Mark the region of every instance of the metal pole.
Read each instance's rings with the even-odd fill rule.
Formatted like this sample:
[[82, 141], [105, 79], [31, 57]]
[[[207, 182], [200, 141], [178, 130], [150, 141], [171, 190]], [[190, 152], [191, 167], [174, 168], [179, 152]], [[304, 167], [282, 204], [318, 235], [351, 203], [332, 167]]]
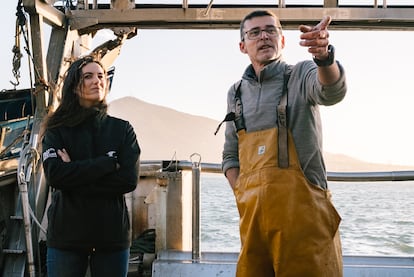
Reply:
[[183, 9], [187, 9], [188, 7], [188, 0], [183, 0], [182, 7]]
[[[31, 224], [30, 217], [30, 208], [27, 183], [24, 172], [22, 170], [18, 172], [18, 185], [21, 197], [22, 210], [23, 214], [23, 222], [25, 231], [26, 249], [26, 253], [28, 269], [28, 273], [30, 277], [34, 277], [35, 275], [34, 253], [33, 249], [32, 240]], [[19, 165], [20, 170], [22, 165]]]
[[201, 156], [195, 153], [190, 156], [190, 160], [194, 155], [199, 157], [198, 161], [192, 161], [192, 262], [197, 264], [200, 260], [201, 255], [200, 252], [200, 174], [201, 170], [200, 166]]
[[35, 277], [36, 273], [34, 257], [33, 240], [31, 222], [30, 209], [30, 205], [28, 187], [28, 183], [32, 175], [33, 165], [33, 158], [31, 144], [28, 143], [28, 137], [29, 133], [26, 133], [24, 137], [23, 146], [20, 156], [18, 164], [18, 169], [17, 176], [18, 186], [21, 197], [22, 210], [23, 216], [23, 223], [25, 232], [26, 248], [26, 254], [28, 270], [28, 277]]

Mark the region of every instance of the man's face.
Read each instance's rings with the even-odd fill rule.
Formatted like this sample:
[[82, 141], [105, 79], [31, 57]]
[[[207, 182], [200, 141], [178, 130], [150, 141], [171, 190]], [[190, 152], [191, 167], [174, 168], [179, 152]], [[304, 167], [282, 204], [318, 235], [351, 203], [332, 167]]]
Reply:
[[[285, 44], [284, 37], [281, 33], [281, 29], [277, 27], [277, 21], [271, 16], [262, 16], [258, 17], [255, 17], [245, 22], [243, 30], [244, 32], [243, 40], [239, 44], [241, 52], [248, 55], [253, 65], [262, 67], [271, 61], [280, 57]], [[276, 34], [274, 31], [276, 27]]]

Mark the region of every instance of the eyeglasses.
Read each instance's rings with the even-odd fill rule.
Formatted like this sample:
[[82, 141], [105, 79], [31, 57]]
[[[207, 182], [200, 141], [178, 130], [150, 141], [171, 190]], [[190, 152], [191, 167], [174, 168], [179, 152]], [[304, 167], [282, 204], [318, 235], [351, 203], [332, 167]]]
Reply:
[[244, 32], [244, 34], [246, 34], [248, 39], [251, 40], [256, 40], [260, 38], [262, 33], [263, 32], [264, 32], [270, 37], [276, 37], [279, 33], [278, 29], [280, 29], [281, 28], [274, 26], [270, 26], [263, 29], [261, 29], [257, 27]]

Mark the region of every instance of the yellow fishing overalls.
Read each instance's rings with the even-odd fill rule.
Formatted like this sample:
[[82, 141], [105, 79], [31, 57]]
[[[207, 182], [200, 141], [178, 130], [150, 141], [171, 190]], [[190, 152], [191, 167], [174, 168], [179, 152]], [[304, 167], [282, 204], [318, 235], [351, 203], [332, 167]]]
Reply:
[[[237, 266], [236, 277], [341, 277], [343, 269], [339, 229], [340, 217], [331, 201], [330, 192], [314, 184], [310, 184], [302, 171], [291, 134], [287, 129], [279, 124], [279, 128], [248, 132], [239, 129], [239, 150], [240, 174], [234, 191], [240, 216], [240, 233], [242, 246]], [[280, 166], [280, 157], [284, 157], [282, 169]], [[285, 146], [280, 145], [283, 139]]]

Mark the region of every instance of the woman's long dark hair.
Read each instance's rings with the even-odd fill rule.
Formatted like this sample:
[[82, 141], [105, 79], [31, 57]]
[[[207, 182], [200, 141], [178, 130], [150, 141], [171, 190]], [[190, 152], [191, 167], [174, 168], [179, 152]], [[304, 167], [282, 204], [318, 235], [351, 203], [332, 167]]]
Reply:
[[78, 92], [81, 88], [83, 80], [82, 69], [86, 64], [93, 63], [98, 63], [105, 71], [105, 68], [98, 59], [92, 56], [85, 56], [73, 62], [68, 69], [65, 76], [62, 91], [62, 96], [61, 101], [56, 111], [49, 116], [44, 125], [45, 131], [46, 129], [55, 128], [61, 126], [67, 126], [72, 127], [79, 124], [92, 115], [100, 114], [102, 115], [107, 113], [107, 105], [105, 99], [95, 106], [91, 108], [86, 108], [81, 106], [79, 100]]

